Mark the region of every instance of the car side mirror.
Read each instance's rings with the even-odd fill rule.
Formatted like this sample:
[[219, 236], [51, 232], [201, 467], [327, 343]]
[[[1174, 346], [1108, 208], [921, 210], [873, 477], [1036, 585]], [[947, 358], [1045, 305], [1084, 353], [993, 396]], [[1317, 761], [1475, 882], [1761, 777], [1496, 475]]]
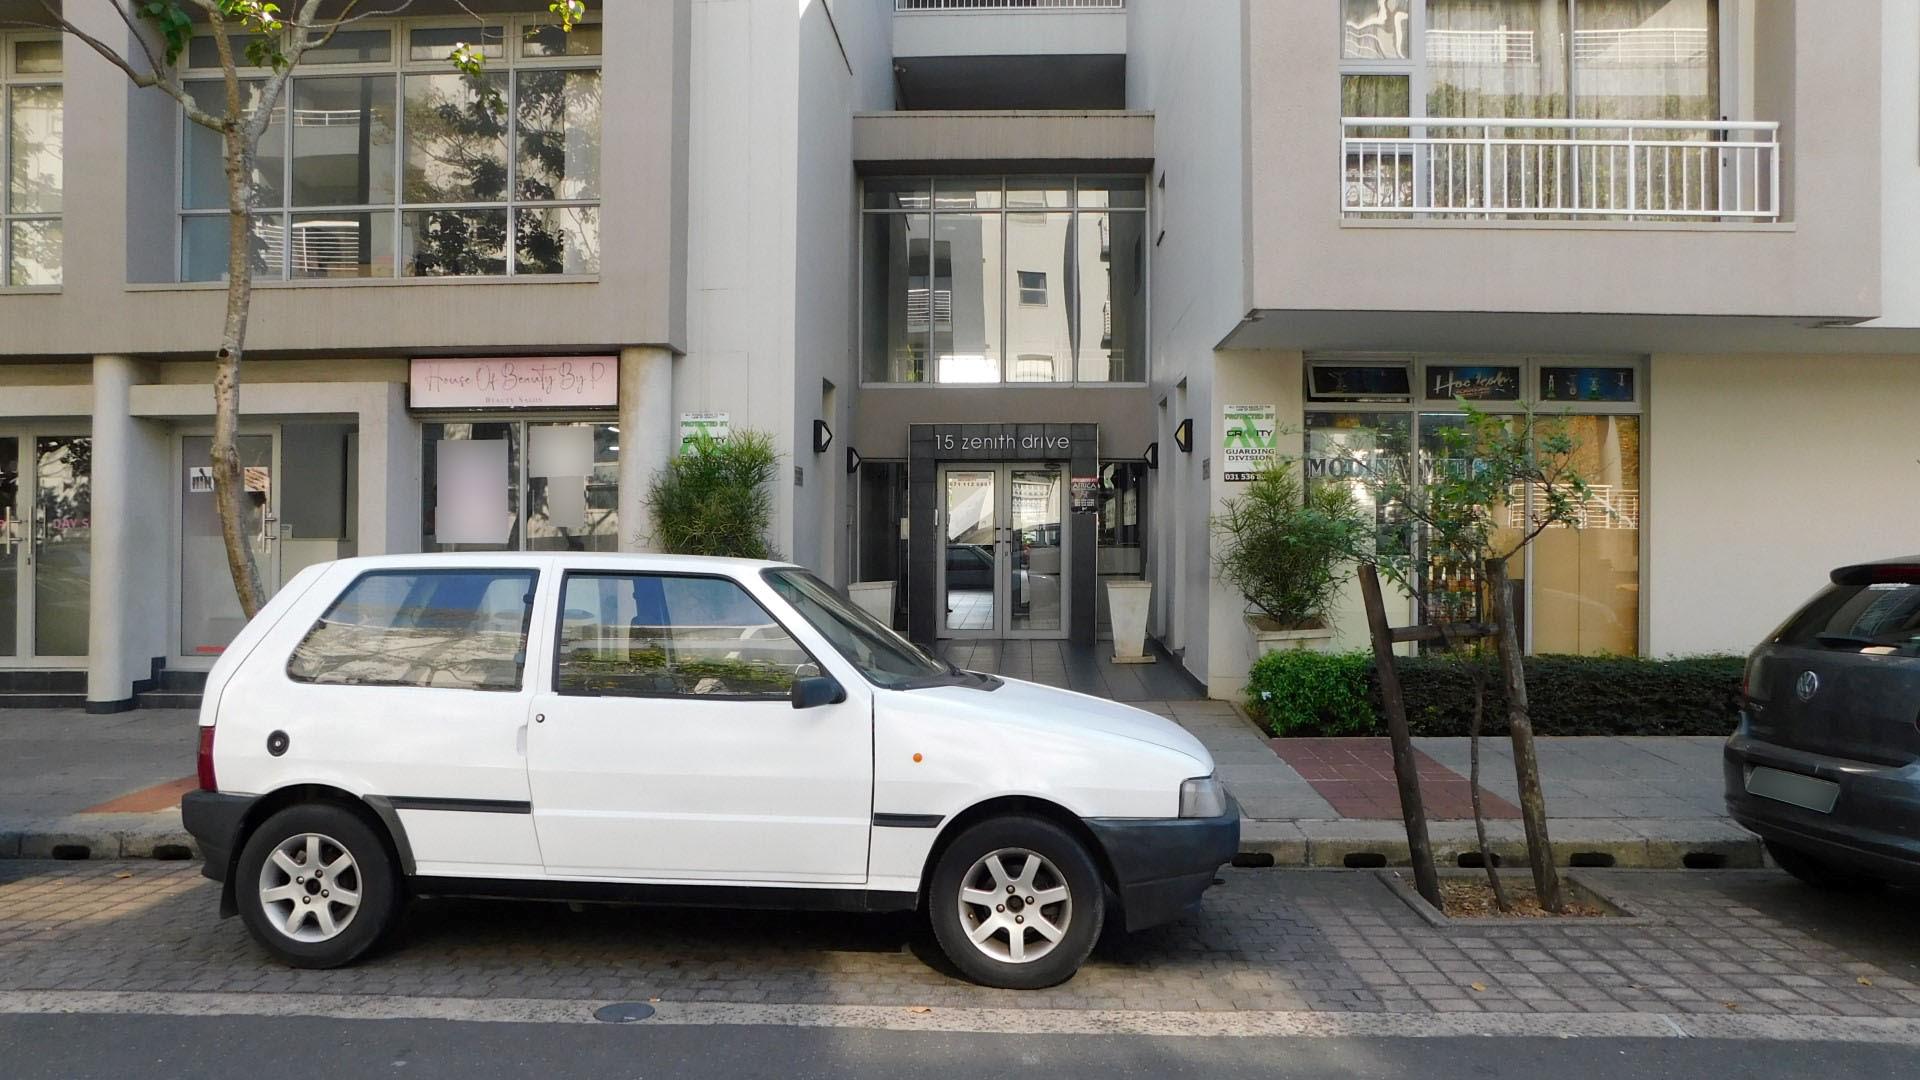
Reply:
[[793, 709], [808, 709], [842, 702], [846, 700], [845, 691], [835, 679], [827, 676], [797, 677], [793, 682], [789, 696]]

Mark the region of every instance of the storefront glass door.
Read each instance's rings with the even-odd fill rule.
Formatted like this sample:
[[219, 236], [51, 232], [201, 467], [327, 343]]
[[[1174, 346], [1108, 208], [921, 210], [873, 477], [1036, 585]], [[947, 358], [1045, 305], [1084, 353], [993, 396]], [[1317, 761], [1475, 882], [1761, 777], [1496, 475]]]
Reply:
[[0, 435], [0, 664], [79, 664], [87, 654], [91, 523], [90, 492], [90, 439], [84, 435], [27, 434]]
[[943, 636], [1016, 637], [1061, 637], [1065, 634], [1066, 527], [1064, 474], [1058, 465], [957, 465], [942, 470], [940, 486], [941, 527], [945, 538], [940, 593], [946, 599], [941, 624]]
[[[210, 436], [192, 435], [182, 437], [180, 604], [181, 655], [188, 656], [218, 656], [247, 622], [235, 591], [213, 490]], [[271, 434], [238, 435], [237, 446], [244, 477], [244, 494], [248, 511], [249, 541], [263, 587], [270, 594], [280, 585], [276, 451], [276, 437]]]

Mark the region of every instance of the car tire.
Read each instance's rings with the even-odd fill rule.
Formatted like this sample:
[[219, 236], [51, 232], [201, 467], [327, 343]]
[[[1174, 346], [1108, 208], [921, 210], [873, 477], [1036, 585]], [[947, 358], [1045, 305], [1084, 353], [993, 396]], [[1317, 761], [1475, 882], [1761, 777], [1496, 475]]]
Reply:
[[1885, 883], [1877, 878], [1841, 867], [1804, 851], [1769, 840], [1766, 844], [1767, 851], [1780, 868], [1807, 885], [1829, 892], [1858, 892], [1871, 891], [1883, 887]]
[[331, 968], [353, 963], [382, 939], [395, 922], [401, 906], [401, 882], [386, 844], [371, 826], [349, 809], [326, 802], [291, 806], [272, 815], [249, 835], [235, 866], [232, 884], [240, 915], [257, 942], [286, 963], [300, 968]]
[[1088, 847], [1066, 829], [1046, 819], [1025, 815], [994, 818], [968, 827], [947, 845], [935, 867], [928, 886], [928, 919], [944, 954], [963, 975], [976, 983], [1002, 989], [1039, 989], [1071, 979], [1099, 939], [1105, 915], [1106, 888]]

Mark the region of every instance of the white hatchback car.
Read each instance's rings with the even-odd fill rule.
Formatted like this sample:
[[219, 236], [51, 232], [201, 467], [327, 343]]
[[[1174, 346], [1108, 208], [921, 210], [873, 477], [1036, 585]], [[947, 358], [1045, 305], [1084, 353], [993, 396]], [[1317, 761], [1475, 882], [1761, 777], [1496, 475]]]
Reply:
[[1238, 810], [1215, 777], [1210, 753], [1182, 727], [1145, 711], [1057, 689], [956, 670], [913, 646], [799, 567], [761, 562], [646, 555], [466, 554], [355, 558], [305, 569], [246, 626], [210, 673], [200, 719], [199, 790], [184, 796], [182, 814], [222, 889], [221, 914], [238, 914], [266, 949], [298, 967], [349, 964], [391, 929], [407, 896], [462, 895], [869, 911], [921, 909], [956, 968], [975, 981], [1011, 989], [1047, 986], [1069, 978], [1092, 949], [1112, 903], [1129, 931], [1165, 922], [1192, 908], [1239, 846]]

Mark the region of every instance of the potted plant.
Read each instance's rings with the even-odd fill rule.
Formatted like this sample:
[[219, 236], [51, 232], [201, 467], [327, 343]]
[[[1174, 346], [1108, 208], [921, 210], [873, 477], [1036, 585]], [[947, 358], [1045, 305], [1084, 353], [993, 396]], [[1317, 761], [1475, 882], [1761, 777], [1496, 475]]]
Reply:
[[769, 434], [737, 429], [727, 438], [718, 440], [704, 433], [697, 435], [653, 477], [648, 496], [655, 547], [667, 553], [766, 559], [781, 557], [768, 538], [773, 512], [771, 485], [779, 475], [779, 455]]
[[1344, 583], [1347, 564], [1369, 522], [1346, 485], [1324, 484], [1304, 491], [1292, 462], [1278, 459], [1258, 472], [1242, 494], [1226, 499], [1210, 523], [1215, 542], [1215, 566], [1221, 579], [1241, 593], [1247, 605], [1246, 619], [1253, 636], [1255, 658], [1274, 649], [1298, 648], [1327, 649], [1334, 636], [1328, 617]]

